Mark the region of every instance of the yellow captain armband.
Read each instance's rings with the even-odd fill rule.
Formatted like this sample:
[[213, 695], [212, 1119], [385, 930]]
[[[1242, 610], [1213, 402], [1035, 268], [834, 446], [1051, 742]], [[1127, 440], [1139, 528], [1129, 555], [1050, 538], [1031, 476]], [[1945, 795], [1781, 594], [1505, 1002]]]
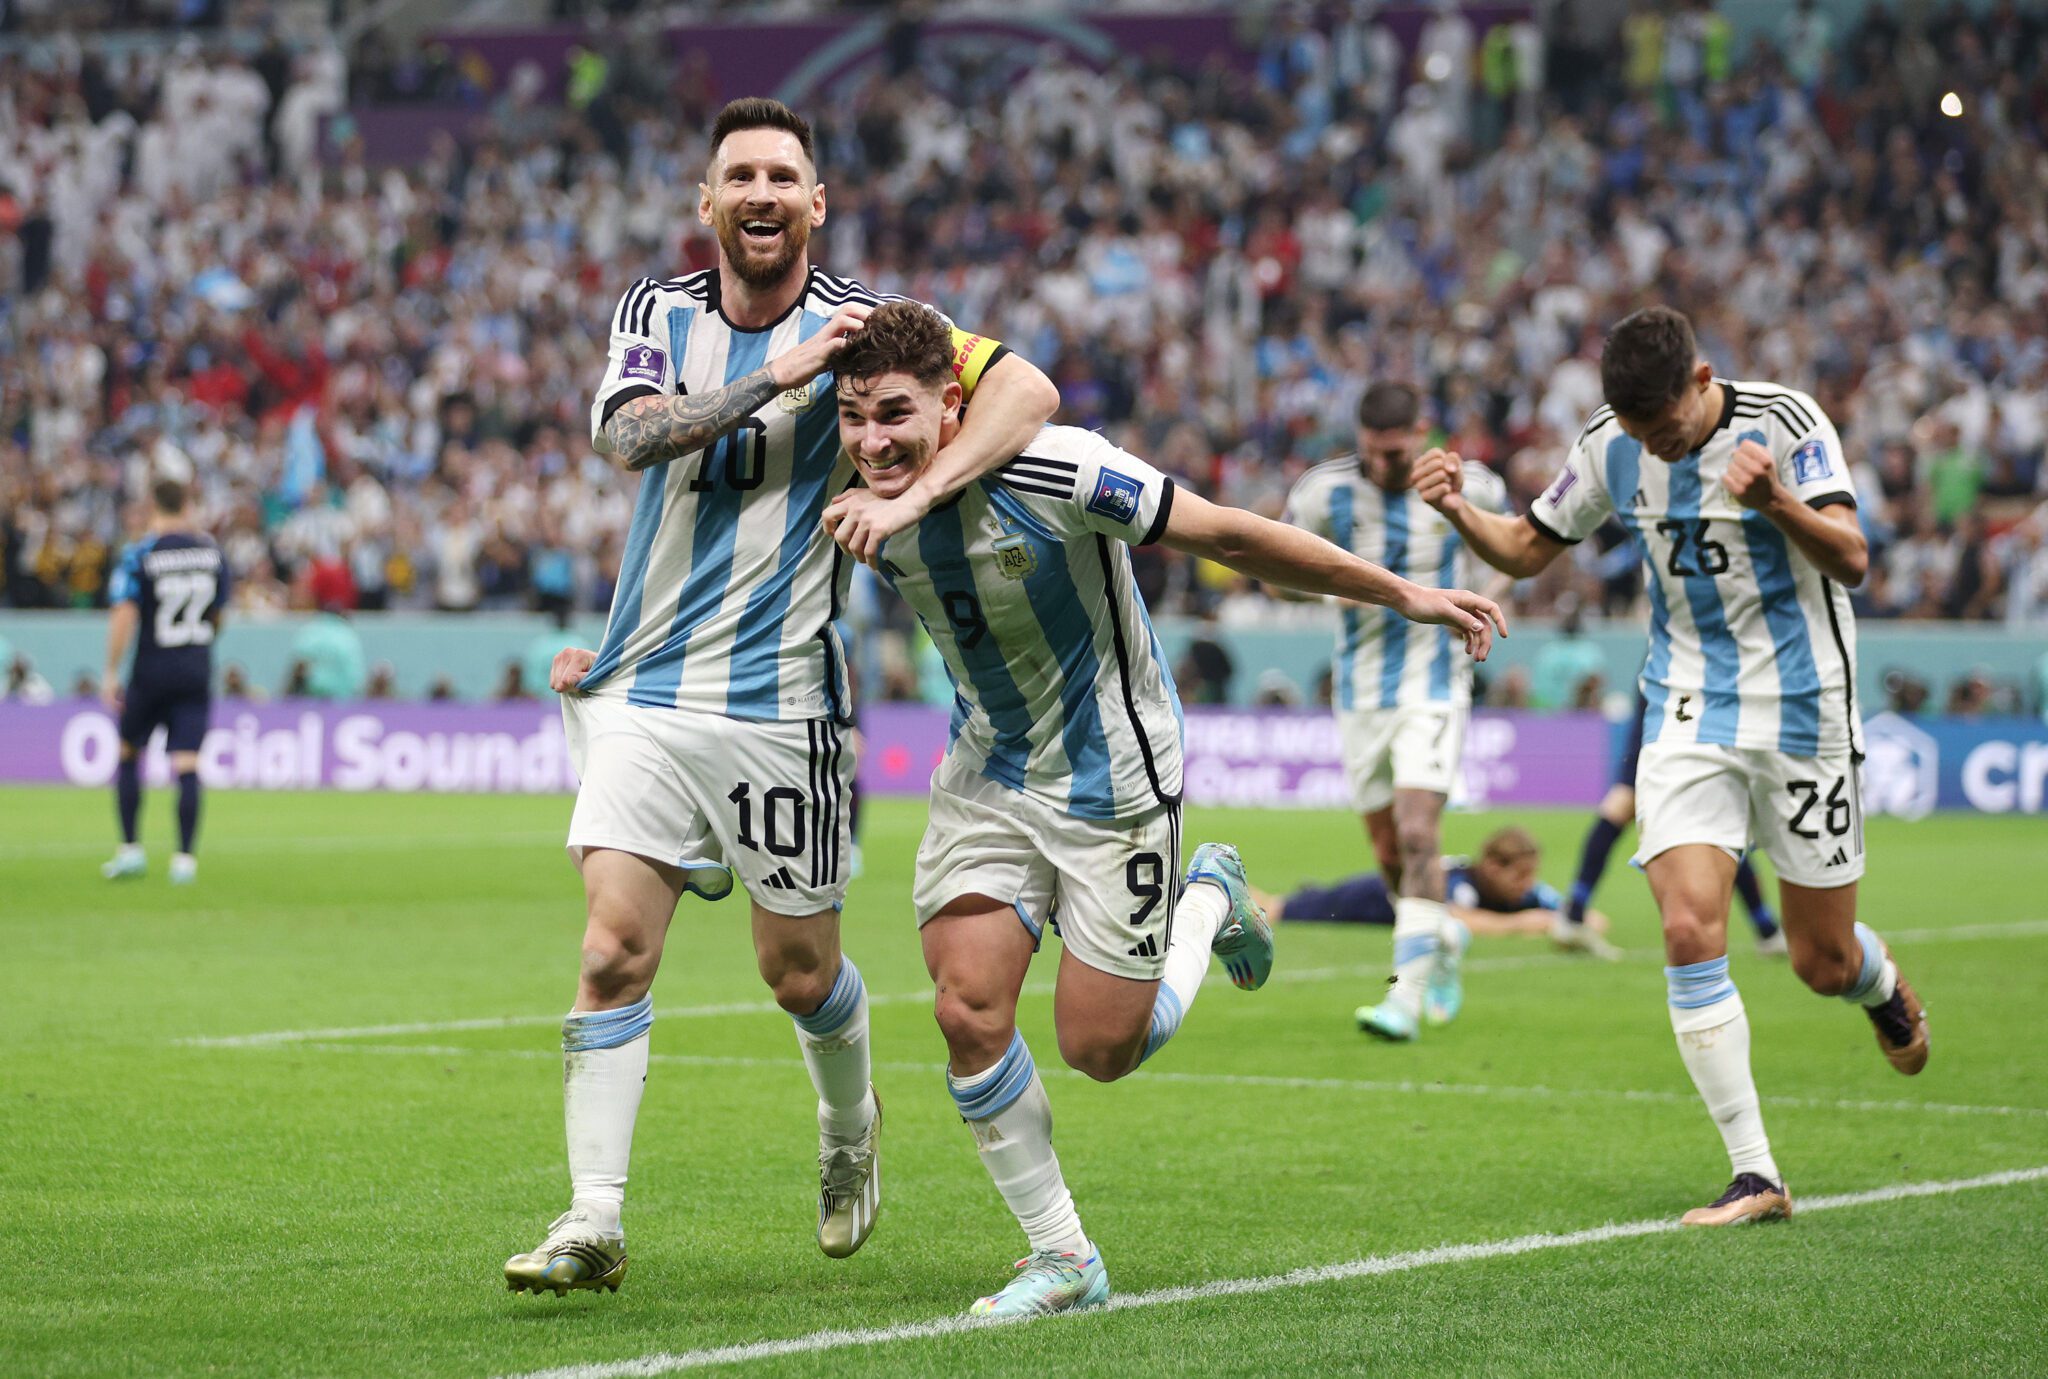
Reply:
[[965, 394], [971, 395], [976, 385], [991, 366], [1009, 352], [1007, 346], [989, 337], [964, 331], [955, 326], [952, 330], [953, 359], [952, 369]]

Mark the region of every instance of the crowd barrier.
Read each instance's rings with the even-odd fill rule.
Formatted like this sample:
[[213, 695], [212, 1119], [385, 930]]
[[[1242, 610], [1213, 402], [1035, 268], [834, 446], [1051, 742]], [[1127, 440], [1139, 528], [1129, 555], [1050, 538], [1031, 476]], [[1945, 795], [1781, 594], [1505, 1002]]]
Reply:
[[[422, 792], [559, 793], [576, 787], [559, 710], [553, 701], [500, 704], [284, 701], [261, 704], [218, 702], [200, 757], [201, 780], [215, 788]], [[2039, 814], [2048, 791], [2048, 725], [2029, 719], [1913, 719], [1883, 713], [1868, 723], [1867, 809], [1913, 819], [1937, 810]], [[1349, 808], [1334, 718], [1325, 711], [1191, 709], [1186, 720], [1185, 798], [1197, 806]], [[1591, 806], [1608, 785], [1622, 729], [1596, 713], [1545, 715], [1481, 710], [1470, 725], [1457, 804], [1473, 808], [1521, 805]], [[0, 782], [103, 786], [112, 780], [119, 746], [113, 718], [93, 700], [36, 705], [0, 701]], [[860, 780], [874, 796], [921, 797], [948, 739], [949, 714], [925, 705], [882, 704], [863, 714]], [[146, 779], [163, 784], [168, 776], [160, 736], [145, 758]]]

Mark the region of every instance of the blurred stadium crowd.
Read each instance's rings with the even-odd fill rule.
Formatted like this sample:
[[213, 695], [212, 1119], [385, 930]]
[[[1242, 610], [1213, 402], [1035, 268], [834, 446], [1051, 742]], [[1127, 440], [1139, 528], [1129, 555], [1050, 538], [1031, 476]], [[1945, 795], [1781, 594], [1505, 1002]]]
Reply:
[[[1212, 495], [1274, 514], [1304, 466], [1348, 449], [1357, 397], [1378, 376], [1422, 382], [1448, 445], [1499, 470], [1526, 504], [1600, 400], [1595, 359], [1604, 327], [1650, 300], [1688, 310], [1721, 371], [1808, 388], [1838, 421], [1853, 456], [1876, 560], [1858, 602], [1863, 615], [2048, 621], [2048, 20], [2007, 0], [1976, 16], [1957, 6], [1907, 28], [1882, 7], [1846, 33], [1804, 2], [1744, 52], [1702, 0], [1637, 13], [1606, 45], [1523, 22], [1482, 32], [1444, 5], [1405, 55], [1365, 3], [1282, 9], [1247, 25], [1256, 61], [1182, 72], [1136, 60], [1100, 73], [1046, 55], [1019, 84], [995, 66], [918, 64], [914, 26], [888, 73], [812, 110], [832, 216], [813, 253], [828, 268], [928, 300], [1042, 363], [1063, 388], [1066, 421], [1097, 427]], [[635, 485], [588, 451], [586, 418], [612, 304], [630, 281], [710, 265], [715, 245], [693, 216], [710, 117], [727, 96], [712, 73], [623, 24], [596, 33], [552, 105], [537, 69], [495, 74], [444, 52], [398, 58], [374, 32], [348, 55], [321, 44], [107, 53], [86, 37], [53, 63], [0, 56], [0, 607], [96, 606], [120, 543], [138, 528], [142, 473], [170, 450], [195, 463], [203, 511], [237, 570], [237, 608], [607, 608]], [[493, 115], [484, 138], [435, 137], [408, 167], [371, 167], [344, 121], [323, 145], [322, 123], [353, 99], [466, 99]], [[1514, 591], [1519, 609], [1624, 616], [1638, 593], [1633, 559], [1607, 540]], [[1260, 621], [1287, 616], [1255, 590], [1151, 552], [1142, 567], [1154, 608]]]

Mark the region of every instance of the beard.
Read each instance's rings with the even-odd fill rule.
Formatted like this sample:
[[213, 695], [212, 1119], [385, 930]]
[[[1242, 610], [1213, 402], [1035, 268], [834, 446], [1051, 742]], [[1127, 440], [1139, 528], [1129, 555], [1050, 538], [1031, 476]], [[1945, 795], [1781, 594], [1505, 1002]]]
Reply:
[[807, 218], [799, 217], [783, 224], [779, 250], [768, 258], [763, 258], [741, 228], [744, 214], [721, 211], [715, 217], [715, 229], [724, 261], [744, 284], [757, 289], [772, 287], [782, 282], [807, 249], [810, 227]]

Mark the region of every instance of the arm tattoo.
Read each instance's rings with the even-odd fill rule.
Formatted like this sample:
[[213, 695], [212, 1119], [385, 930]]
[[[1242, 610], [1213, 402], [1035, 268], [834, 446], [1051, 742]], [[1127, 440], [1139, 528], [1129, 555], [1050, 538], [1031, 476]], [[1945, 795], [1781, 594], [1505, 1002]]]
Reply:
[[782, 390], [766, 366], [732, 384], [700, 395], [638, 397], [621, 406], [604, 425], [604, 432], [625, 469], [637, 471], [699, 450], [731, 431]]

